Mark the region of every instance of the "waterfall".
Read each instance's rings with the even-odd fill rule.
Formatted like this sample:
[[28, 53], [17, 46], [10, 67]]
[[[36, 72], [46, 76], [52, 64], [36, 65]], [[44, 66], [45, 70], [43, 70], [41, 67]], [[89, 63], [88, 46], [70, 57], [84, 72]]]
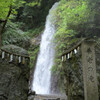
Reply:
[[42, 37], [40, 47], [40, 51], [37, 59], [36, 68], [34, 74], [32, 86], [32, 90], [35, 91], [36, 91], [37, 94], [50, 94], [50, 86], [51, 84], [50, 85], [51, 81], [50, 83], [51, 75], [51, 70], [50, 72], [52, 65], [53, 67], [54, 59], [54, 51], [55, 53], [54, 47], [53, 38], [55, 31], [55, 27], [54, 23], [55, 19], [52, 12], [57, 6], [59, 4], [57, 3], [56, 2], [50, 10], [48, 15], [46, 19], [45, 29], [42, 35]]

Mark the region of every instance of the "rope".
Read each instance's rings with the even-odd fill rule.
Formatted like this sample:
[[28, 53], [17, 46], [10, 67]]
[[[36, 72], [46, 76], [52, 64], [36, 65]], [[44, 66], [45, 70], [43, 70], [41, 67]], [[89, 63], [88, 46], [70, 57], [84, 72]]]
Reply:
[[[5, 57], [9, 58], [10, 59], [9, 62], [12, 62], [17, 61], [15, 62], [25, 64], [27, 60], [25, 59], [28, 58], [28, 63], [30, 61], [30, 57], [28, 56], [18, 54], [14, 53], [12, 53], [8, 51], [1, 49], [0, 48], [0, 53], [2, 57], [3, 60]], [[6, 56], [6, 55], [7, 55], [8, 56]], [[15, 59], [16, 59], [16, 60], [15, 61]]]
[[13, 54], [15, 56], [19, 56], [27, 58], [31, 58], [29, 56], [21, 55], [14, 53], [12, 53], [8, 51], [1, 49], [1, 51], [5, 51], [4, 52], [9, 54], [12, 55]]
[[74, 49], [78, 48], [85, 39], [86, 41], [86, 38], [83, 39], [79, 42], [73, 47], [69, 49], [64, 53], [60, 56], [62, 56], [66, 55], [72, 51], [74, 51]]

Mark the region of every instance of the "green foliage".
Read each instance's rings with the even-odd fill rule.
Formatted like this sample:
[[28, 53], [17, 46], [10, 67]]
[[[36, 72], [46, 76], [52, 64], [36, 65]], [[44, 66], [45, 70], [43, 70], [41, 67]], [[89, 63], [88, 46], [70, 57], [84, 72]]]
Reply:
[[41, 4], [41, 0], [37, 0], [39, 1], [33, 1], [26, 4], [31, 7], [38, 6], [38, 8]]
[[[64, 76], [67, 82], [68, 78], [68, 73], [72, 73], [71, 82], [72, 80], [72, 85], [70, 89], [72, 89], [72, 96], [73, 94], [77, 95], [81, 95], [83, 91], [79, 92], [78, 90], [80, 90], [80, 85], [79, 85], [76, 87], [75, 88], [76, 84], [79, 84], [79, 81], [81, 77], [80, 75], [79, 80], [77, 78], [79, 70], [76, 68], [79, 68], [79, 65], [77, 65], [77, 60], [73, 59], [72, 62], [68, 62], [64, 65], [61, 60], [61, 55], [65, 52], [70, 48], [74, 46], [75, 44], [81, 40], [81, 37], [84, 33], [85, 35], [85, 25], [88, 21], [90, 14], [90, 9], [88, 9], [88, 3], [86, 1], [82, 0], [61, 0], [56, 12], [55, 11], [56, 19], [56, 24], [57, 30], [55, 36], [56, 52], [55, 59], [55, 63], [53, 67], [52, 66], [52, 71], [55, 73], [59, 73], [60, 81], [59, 79], [60, 87], [64, 86], [64, 84], [62, 84], [61, 81], [64, 81]], [[66, 86], [67, 84], [66, 89], [67, 89], [68, 84], [67, 83], [65, 84]], [[66, 95], [67, 93], [68, 90], [66, 90]], [[76, 90], [78, 91], [75, 91]]]
[[[88, 21], [88, 29], [90, 33], [96, 36], [98, 37], [96, 38], [100, 37], [100, 32], [99, 34], [100, 30], [100, 0], [88, 0], [88, 7], [91, 11], [89, 20]], [[95, 13], [92, 13], [93, 12]]]
[[19, 29], [17, 24], [10, 22], [8, 22], [5, 30], [3, 36], [2, 34], [3, 45], [12, 44], [17, 45], [26, 49], [27, 49], [27, 46], [28, 48], [30, 44], [29, 40], [30, 38], [29, 37], [25, 35], [23, 31]]
[[17, 13], [16, 10], [17, 9], [22, 6], [24, 6], [22, 5], [26, 2], [23, 0], [0, 0], [0, 19], [5, 19], [9, 11], [10, 6], [12, 5], [12, 14], [16, 14]]
[[39, 49], [39, 46], [31, 45], [31, 46], [28, 52], [29, 52], [30, 58], [30, 68], [33, 68], [35, 66], [38, 53]]
[[26, 2], [24, 1], [26, 0], [13, 0], [13, 8], [15, 9], [19, 9], [19, 8], [24, 6]]
[[39, 26], [41, 27], [34, 28], [29, 30], [25, 32], [25, 35], [29, 36], [30, 38], [34, 38], [33, 37], [38, 35], [42, 33], [44, 28], [44, 26]]
[[[61, 58], [62, 60], [61, 55], [65, 52], [70, 48], [72, 47], [84, 37], [91, 37], [95, 38], [100, 37], [100, 33], [99, 35], [100, 29], [100, 15], [99, 10], [100, 12], [100, 6], [98, 6], [100, 3], [100, 1], [96, 0], [61, 0], [56, 12], [55, 11], [56, 20], [56, 24], [57, 30], [55, 36], [56, 51], [55, 62], [54, 66], [52, 67], [52, 71], [55, 73], [59, 73], [60, 77], [60, 78], [59, 82], [64, 81], [64, 76], [67, 83], [65, 83], [66, 91], [66, 95], [68, 92], [68, 87], [67, 89], [68, 83], [68, 79], [69, 75], [67, 74], [71, 74], [70, 77], [70, 82], [71, 88], [70, 86], [71, 92], [72, 98], [73, 98], [72, 96], [76, 96], [81, 95], [81, 96], [83, 99], [83, 85], [82, 74], [81, 76], [82, 71], [80, 57], [81, 57], [80, 53], [76, 56], [74, 55], [72, 59], [67, 61], [65, 62], [67, 63], [62, 63]], [[98, 38], [98, 44], [100, 40]], [[77, 99], [77, 100], [81, 100], [81, 99]], [[61, 82], [61, 84], [60, 87], [62, 84]]]
[[28, 29], [32, 29], [38, 27], [44, 26], [45, 20], [49, 10], [52, 6], [57, 0], [33, 0], [35, 1], [31, 0], [26, 0], [26, 4], [23, 6], [25, 7], [23, 7], [18, 10], [17, 19], [19, 21], [25, 23], [25, 31], [30, 30]]
[[12, 4], [12, 0], [0, 0], [0, 19], [5, 19], [7, 15], [9, 10], [9, 6]]
[[60, 5], [59, 5], [57, 13], [58, 13], [57, 15], [57, 19], [59, 20], [56, 20], [60, 22], [57, 23], [57, 27], [58, 25], [56, 36], [58, 33], [58, 35], [62, 34], [61, 35], [65, 34], [69, 37], [73, 37], [71, 36], [78, 34], [81, 30], [82, 32], [81, 28], [83, 27], [84, 23], [86, 23], [89, 16], [89, 12], [88, 7], [86, 2], [82, 1], [71, 0], [66, 2], [65, 0], [61, 1]]
[[80, 39], [77, 38], [78, 33], [79, 34], [82, 35], [79, 33], [83, 32], [84, 26], [84, 25], [87, 21], [89, 17], [90, 11], [88, 8], [87, 2], [80, 0], [79, 1], [75, 0], [71, 0], [67, 1], [65, 0], [61, 0], [59, 5], [57, 9], [57, 12], [55, 12], [56, 18], [57, 19], [56, 22], [57, 30], [55, 36], [55, 43], [57, 44], [56, 46], [56, 50], [57, 54], [56, 52], [55, 64], [52, 69], [54, 70], [52, 71], [58, 71], [60, 70], [62, 66], [61, 61], [61, 54], [67, 50], [68, 48], [72, 47], [75, 43], [79, 41]]

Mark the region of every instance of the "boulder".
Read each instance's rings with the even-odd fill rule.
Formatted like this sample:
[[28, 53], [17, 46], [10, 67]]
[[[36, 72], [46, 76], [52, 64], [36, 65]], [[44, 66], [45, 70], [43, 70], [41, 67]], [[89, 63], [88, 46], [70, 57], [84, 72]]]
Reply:
[[[2, 55], [0, 55], [0, 100], [27, 100], [28, 96], [28, 91], [29, 91], [28, 89], [29, 75], [30, 72], [29, 63], [28, 64], [29, 60], [25, 59], [25, 62], [28, 62], [24, 64], [20, 63], [9, 62], [9, 59], [5, 57], [6, 58], [2, 59]], [[0, 49], [3, 50], [7, 51], [5, 52], [11, 53], [15, 55], [25, 56], [27, 57], [29, 56], [26, 50], [23, 49], [17, 46], [11, 45], [6, 45], [8, 46], [4, 46]]]

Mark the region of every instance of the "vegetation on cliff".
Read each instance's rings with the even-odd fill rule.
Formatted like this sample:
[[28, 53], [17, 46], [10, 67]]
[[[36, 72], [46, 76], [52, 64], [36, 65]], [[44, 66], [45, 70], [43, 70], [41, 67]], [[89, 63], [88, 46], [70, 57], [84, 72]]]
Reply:
[[[100, 25], [99, 27], [100, 23], [98, 18], [98, 22], [96, 17], [95, 19], [95, 16], [99, 15], [98, 9], [100, 9], [100, 7], [99, 6], [95, 7], [98, 2], [99, 4], [99, 0], [97, 3], [97, 1], [93, 2], [91, 0], [87, 1], [83, 0], [61, 0], [58, 9], [57, 7], [57, 12], [55, 12], [57, 22], [56, 20], [56, 22], [57, 30], [55, 36], [55, 43], [57, 44], [56, 47], [56, 51], [57, 51], [56, 55], [57, 59], [55, 59], [55, 63], [56, 61], [54, 68], [53, 66], [53, 71], [58, 70], [62, 67], [61, 66], [60, 58], [59, 58], [64, 51], [65, 53], [66, 49], [67, 49], [74, 45], [75, 43], [79, 41], [83, 38], [91, 38], [98, 39], [99, 37]], [[89, 5], [91, 4], [91, 1], [93, 5]], [[92, 8], [96, 7], [95, 8], [95, 9]], [[57, 63], [57, 68], [56, 66]]]
[[[79, 81], [82, 81], [82, 77], [80, 74], [82, 73], [80, 57], [81, 55], [80, 53], [76, 58], [76, 56], [69, 62], [66, 63], [67, 67], [62, 67], [64, 66], [61, 61], [61, 54], [71, 47], [77, 42], [81, 40], [83, 38], [87, 38], [87, 37], [96, 39], [99, 45], [100, 43], [100, 16], [100, 12], [99, 14], [100, 8], [100, 2], [99, 0], [38, 0], [32, 1], [34, 0], [0, 0], [0, 44], [2, 38], [2, 44], [4, 45], [8, 44], [12, 44], [20, 46], [28, 50], [30, 54], [31, 58], [30, 66], [31, 68], [35, 65], [37, 54], [39, 50], [39, 44], [37, 45], [31, 43], [30, 41], [34, 38], [41, 34], [44, 28], [45, 19], [47, 15], [49, 10], [54, 3], [54, 2], [59, 1], [59, 5], [57, 9], [57, 12], [54, 12], [56, 20], [56, 31], [55, 38], [56, 48], [55, 63], [53, 67], [52, 66], [52, 71], [55, 72], [60, 75], [60, 79], [60, 83], [62, 83], [61, 81], [64, 81], [64, 76], [66, 81], [64, 85], [67, 87], [68, 85], [68, 81], [67, 81], [70, 74], [71, 74], [71, 85], [69, 88], [71, 89], [71, 93], [72, 97], [76, 95], [80, 96], [78, 97], [79, 100], [83, 99], [83, 83]], [[66, 90], [66, 95], [68, 91], [68, 87]], [[60, 84], [60, 86], [63, 85], [64, 84]], [[68, 65], [69, 66], [71, 67], [69, 69]]]
[[[98, 17], [100, 16], [98, 9], [100, 9], [99, 5], [97, 4], [100, 4], [100, 1], [93, 0], [95, 1], [89, 0], [61, 0], [56, 13], [55, 11], [56, 21], [55, 25], [56, 23], [57, 30], [55, 36], [56, 49], [55, 62], [54, 66], [52, 67], [52, 71], [59, 75], [59, 87], [61, 87], [65, 86], [65, 89], [67, 96], [69, 91], [70, 91], [70, 95], [71, 99], [78, 100], [76, 99], [82, 100], [84, 99], [83, 84], [82, 69], [81, 58], [81, 53], [79, 52], [80, 53], [76, 56], [75, 54], [71, 60], [65, 63], [62, 63], [61, 58], [62, 60], [61, 56], [65, 51], [73, 46], [83, 38], [91, 38], [96, 39], [97, 43], [99, 43], [99, 41], [100, 33], [99, 35], [100, 29], [100, 22]], [[63, 80], [63, 84], [62, 82]], [[97, 55], [97, 52], [96, 53]], [[97, 58], [96, 59], [97, 61]], [[98, 70], [98, 67], [97, 68]], [[100, 75], [99, 76], [100, 78]]]

